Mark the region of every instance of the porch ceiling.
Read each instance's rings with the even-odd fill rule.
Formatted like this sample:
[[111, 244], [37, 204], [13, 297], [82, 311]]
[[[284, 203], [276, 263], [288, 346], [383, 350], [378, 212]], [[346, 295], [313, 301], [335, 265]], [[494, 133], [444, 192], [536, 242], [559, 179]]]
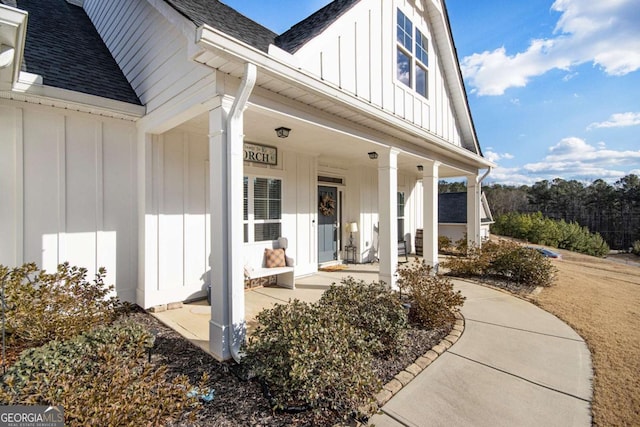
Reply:
[[[377, 162], [369, 158], [368, 153], [377, 150], [381, 152], [382, 147], [370, 141], [326, 127], [297, 118], [271, 111], [249, 107], [244, 114], [244, 127], [245, 141], [275, 146], [281, 150], [285, 150], [313, 155], [318, 157], [318, 163], [346, 169], [357, 167], [377, 167]], [[421, 178], [421, 173], [417, 169], [417, 165], [421, 164], [423, 160], [418, 156], [402, 152], [398, 157], [398, 167], [402, 172], [415, 175], [416, 178]], [[185, 130], [205, 135], [209, 134], [208, 123], [208, 117], [205, 113], [178, 126]], [[465, 176], [465, 171], [443, 163], [439, 171], [441, 178], [449, 178]], [[289, 138], [278, 138], [275, 129], [281, 126], [291, 128]]]

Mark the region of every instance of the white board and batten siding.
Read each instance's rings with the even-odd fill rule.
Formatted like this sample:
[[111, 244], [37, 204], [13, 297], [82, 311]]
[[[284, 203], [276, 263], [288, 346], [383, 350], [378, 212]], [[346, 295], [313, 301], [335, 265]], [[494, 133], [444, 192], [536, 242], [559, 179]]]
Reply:
[[[459, 147], [461, 142], [446, 84], [427, 20], [427, 13], [417, 10], [409, 0], [387, 1], [363, 0], [350, 9], [321, 34], [303, 46], [294, 54], [306, 70], [335, 85], [417, 126], [430, 132]], [[429, 40], [428, 51], [428, 70], [429, 90], [428, 99], [421, 96], [396, 79], [396, 16], [398, 7]]]
[[114, 0], [108, 1], [86, 0], [84, 4], [85, 10], [137, 95], [150, 113], [165, 104], [176, 96], [195, 86], [208, 86], [212, 88], [216, 78], [209, 68], [188, 60], [188, 41], [184, 35], [147, 1]]
[[92, 280], [99, 267], [107, 268], [106, 284], [116, 284], [119, 296], [125, 300], [134, 301], [137, 276], [137, 258], [136, 181], [135, 124], [127, 122], [46, 107], [18, 105], [11, 101], [0, 101], [0, 163], [0, 181], [2, 186], [3, 202], [0, 211], [0, 225], [3, 238], [0, 242], [0, 264], [15, 266], [32, 262], [52, 273], [60, 262], [87, 268], [87, 279]]
[[[151, 149], [148, 154], [151, 166], [147, 171], [147, 182], [151, 183], [147, 196], [145, 219], [145, 261], [144, 294], [140, 303], [146, 307], [177, 301], [193, 299], [203, 296], [209, 281], [211, 248], [210, 233], [210, 208], [208, 175], [209, 161], [208, 136], [180, 127], [152, 138]], [[316, 184], [316, 162], [313, 156], [279, 150], [278, 166], [273, 167], [245, 164], [245, 175], [282, 179], [282, 236], [287, 237], [290, 244], [286, 253], [296, 261], [296, 275], [310, 274], [316, 271], [315, 250], [315, 227], [313, 222], [317, 209], [315, 191], [310, 191]], [[258, 268], [265, 247], [272, 248], [273, 242], [256, 242], [245, 245], [245, 264]], [[211, 202], [220, 204], [220, 199]]]
[[210, 250], [209, 226], [208, 138], [204, 136], [178, 129], [160, 135], [154, 136], [152, 140], [147, 171], [148, 190], [145, 217], [145, 241], [144, 300], [138, 303], [147, 307], [164, 303], [191, 299], [203, 296], [208, 283], [209, 259]]

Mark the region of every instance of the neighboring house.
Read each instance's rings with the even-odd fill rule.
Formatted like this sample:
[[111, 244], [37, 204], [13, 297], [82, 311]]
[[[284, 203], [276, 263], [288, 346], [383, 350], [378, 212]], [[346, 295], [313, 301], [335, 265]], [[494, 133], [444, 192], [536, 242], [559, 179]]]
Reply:
[[469, 208], [466, 225], [469, 239], [480, 243], [480, 171], [493, 165], [482, 156], [469, 109], [443, 0], [336, 0], [279, 36], [219, 2], [211, 0], [0, 0], [0, 236], [0, 263], [10, 266], [32, 261], [49, 270], [64, 261], [89, 268], [89, 275], [104, 265], [120, 297], [145, 307], [202, 297], [211, 283], [212, 310], [210, 338], [211, 352], [221, 359], [235, 356], [244, 333], [244, 267], [261, 267], [263, 250], [278, 245], [278, 237], [288, 238], [287, 255], [295, 260], [295, 276], [313, 274], [321, 263], [341, 261], [349, 234], [341, 225], [356, 222], [359, 230], [353, 235], [357, 262], [380, 260], [380, 279], [395, 287], [398, 237], [411, 241], [416, 229], [424, 228], [424, 257], [429, 264], [437, 263], [438, 179], [467, 177]]
[[[467, 218], [468, 194], [465, 192], [456, 192], [454, 193], [443, 193], [439, 194], [438, 209], [439, 235], [448, 237], [453, 242], [457, 241], [463, 238], [467, 232]], [[481, 242], [490, 238], [490, 225], [494, 223], [491, 211], [484, 193], [481, 193], [480, 200], [480, 232]]]

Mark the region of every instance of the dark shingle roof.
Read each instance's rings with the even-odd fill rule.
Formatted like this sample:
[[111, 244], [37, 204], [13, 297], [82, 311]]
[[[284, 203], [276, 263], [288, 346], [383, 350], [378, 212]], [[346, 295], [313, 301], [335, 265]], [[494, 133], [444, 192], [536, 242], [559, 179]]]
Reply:
[[467, 223], [467, 192], [458, 192], [456, 193], [440, 193], [438, 201], [438, 223]]
[[294, 53], [306, 43], [320, 34], [331, 24], [361, 0], [335, 0], [326, 6], [291, 28], [276, 38], [276, 45], [289, 53]]
[[206, 24], [258, 49], [264, 52], [268, 52], [269, 45], [274, 43], [277, 34], [241, 14], [235, 10], [217, 0], [164, 0], [171, 6], [188, 19], [198, 26]]
[[[467, 223], [467, 192], [453, 192], [451, 193], [440, 193], [438, 203], [438, 223]], [[486, 212], [482, 211], [485, 215], [481, 219], [481, 223], [488, 223], [493, 222], [491, 218], [486, 217]]]
[[88, 17], [82, 8], [70, 4], [63, 0], [0, 0], [5, 4], [19, 8], [28, 12], [27, 33], [22, 70], [42, 76], [44, 85], [70, 90], [139, 105], [140, 101], [123, 74]]

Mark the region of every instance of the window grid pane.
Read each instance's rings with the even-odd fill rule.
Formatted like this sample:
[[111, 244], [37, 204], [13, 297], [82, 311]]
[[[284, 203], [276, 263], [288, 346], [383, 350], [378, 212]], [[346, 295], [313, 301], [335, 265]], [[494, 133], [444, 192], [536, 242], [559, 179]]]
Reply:
[[426, 98], [428, 97], [428, 93], [427, 89], [428, 87], [427, 72], [421, 65], [416, 65], [416, 85], [415, 89], [417, 93], [418, 93]]
[[397, 79], [409, 87], [411, 87], [411, 60], [402, 50], [398, 48], [397, 57]]
[[256, 242], [265, 241], [270, 241], [277, 240], [281, 235], [281, 223], [258, 223], [254, 225], [254, 232], [255, 236], [254, 239]]
[[421, 62], [426, 66], [428, 66], [428, 42], [425, 36], [418, 30], [416, 30], [416, 47], [415, 51], [416, 59]]
[[413, 43], [413, 25], [411, 21], [398, 9], [397, 22], [397, 36], [398, 42], [411, 52]]

